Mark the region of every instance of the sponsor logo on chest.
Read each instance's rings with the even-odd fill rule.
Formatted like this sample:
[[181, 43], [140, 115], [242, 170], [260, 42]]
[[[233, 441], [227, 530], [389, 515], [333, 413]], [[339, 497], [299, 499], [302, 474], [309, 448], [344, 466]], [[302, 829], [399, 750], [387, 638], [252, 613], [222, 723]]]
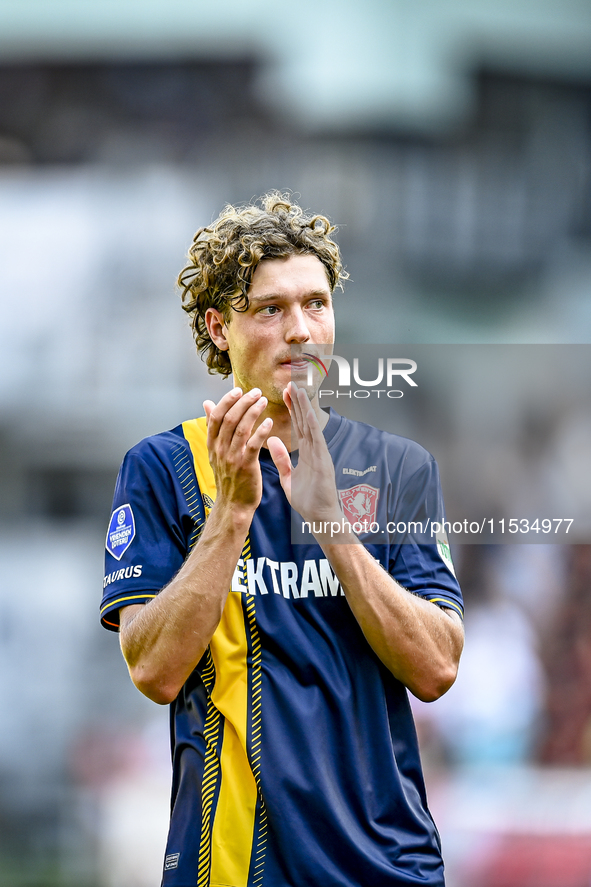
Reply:
[[372, 465], [374, 466], [370, 466], [364, 470], [358, 470], [350, 468], [343, 468], [342, 473], [346, 475], [350, 475], [358, 477], [362, 477], [371, 472], [375, 473], [377, 470], [377, 465]]
[[327, 559], [313, 560], [305, 560], [300, 568], [296, 562], [277, 562], [265, 557], [239, 559], [231, 584], [231, 592], [237, 592], [266, 595], [272, 592], [285, 598], [300, 599], [310, 596], [321, 597], [333, 597], [345, 594]]

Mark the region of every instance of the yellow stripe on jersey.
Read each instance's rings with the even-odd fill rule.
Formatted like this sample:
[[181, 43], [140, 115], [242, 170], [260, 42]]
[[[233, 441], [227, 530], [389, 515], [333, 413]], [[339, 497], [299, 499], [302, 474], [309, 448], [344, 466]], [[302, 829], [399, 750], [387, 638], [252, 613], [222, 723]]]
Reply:
[[459, 605], [452, 601], [447, 598], [434, 597], [432, 598], [427, 598], [428, 601], [436, 604], [440, 606], [445, 607], [452, 608], [457, 611], [463, 620], [464, 617], [464, 611]]
[[[211, 694], [211, 700], [225, 720], [221, 756], [221, 783], [211, 831], [211, 847], [203, 847], [200, 853], [198, 883], [210, 872], [209, 883], [246, 887], [252, 851], [257, 797], [257, 787], [247, 754], [248, 696], [249, 689], [247, 632], [240, 593], [229, 593], [219, 625], [210, 642], [210, 649], [216, 672], [216, 679]], [[206, 419], [202, 418], [183, 423], [184, 435], [190, 446], [200, 490], [214, 501], [216, 496], [215, 479], [208, 459]], [[244, 554], [249, 555], [247, 539]]]
[[247, 663], [247, 641], [241, 594], [230, 593], [219, 624], [210, 644], [217, 675], [212, 697], [217, 708], [225, 717], [224, 733], [221, 757], [222, 777], [216, 813], [213, 825], [211, 879], [212, 884], [228, 884], [234, 887], [246, 887], [252, 850], [257, 796], [256, 784], [247, 755], [248, 682]]
[[116, 605], [132, 600], [148, 598], [155, 598], [157, 594], [148, 594], [142, 591], [135, 594], [125, 596], [120, 598], [113, 601], [110, 601], [101, 608], [100, 612], [101, 616], [107, 609], [112, 608]]
[[[205, 417], [183, 422], [183, 433], [190, 446], [194, 462], [195, 469], [201, 494], [205, 494], [215, 502], [216, 492], [214, 475], [208, 458], [207, 441], [207, 426]], [[204, 501], [206, 516], [210, 510]]]
[[215, 796], [218, 786], [221, 770], [218, 744], [222, 718], [220, 713], [216, 708], [211, 697], [211, 689], [215, 680], [215, 670], [210, 650], [207, 650], [207, 662], [202, 672], [202, 678], [208, 697], [206, 716], [203, 732], [206, 749], [202, 782], [202, 820], [200, 842], [197, 887], [207, 887], [210, 883], [211, 848], [211, 813]]

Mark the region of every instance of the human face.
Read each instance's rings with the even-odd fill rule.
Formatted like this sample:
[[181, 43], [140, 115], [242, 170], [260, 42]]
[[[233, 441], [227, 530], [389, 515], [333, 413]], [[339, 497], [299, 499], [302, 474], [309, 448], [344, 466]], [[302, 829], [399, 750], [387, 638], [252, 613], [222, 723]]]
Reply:
[[[305, 387], [308, 363], [304, 360], [297, 360], [297, 351], [306, 351], [306, 345], [334, 343], [334, 318], [330, 288], [324, 266], [316, 256], [305, 254], [261, 261], [255, 270], [248, 294], [250, 308], [245, 312], [233, 311], [230, 322], [221, 329], [232, 364], [234, 383], [246, 391], [256, 387], [260, 388], [271, 404], [283, 405], [283, 393], [289, 381], [295, 377]], [[310, 397], [314, 396], [315, 390], [309, 390]]]

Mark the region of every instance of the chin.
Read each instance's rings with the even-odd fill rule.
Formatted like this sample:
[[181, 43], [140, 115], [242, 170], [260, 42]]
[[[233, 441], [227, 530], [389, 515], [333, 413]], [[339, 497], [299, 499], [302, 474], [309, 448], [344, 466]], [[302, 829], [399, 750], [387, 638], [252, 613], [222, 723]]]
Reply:
[[269, 385], [260, 386], [265, 397], [267, 397], [269, 404], [279, 405], [284, 406], [283, 394], [287, 385], [289, 380], [284, 383], [281, 381], [276, 380]]

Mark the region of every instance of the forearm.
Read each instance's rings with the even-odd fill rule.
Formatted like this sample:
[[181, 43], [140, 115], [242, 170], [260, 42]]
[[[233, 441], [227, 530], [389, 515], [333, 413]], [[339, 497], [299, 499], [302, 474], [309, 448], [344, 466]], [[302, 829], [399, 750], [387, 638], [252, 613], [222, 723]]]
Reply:
[[370, 645], [388, 669], [420, 699], [430, 701], [442, 695], [454, 681], [463, 644], [463, 628], [459, 616], [450, 610], [444, 610], [402, 588], [376, 561], [363, 546], [348, 525], [336, 540], [332, 533], [332, 526], [341, 524], [343, 515], [336, 485], [334, 467], [316, 415], [304, 390], [290, 382], [287, 398], [298, 442], [299, 456], [297, 467], [293, 469], [285, 446], [276, 438], [269, 438], [268, 445], [280, 475], [282, 485], [293, 508], [309, 525], [331, 527], [331, 534], [313, 533], [339, 579], [352, 611]]
[[220, 620], [235, 568], [243, 547], [252, 516], [247, 513], [239, 513], [218, 503], [212, 510], [199, 541], [179, 572], [163, 590], [147, 604], [126, 608], [121, 615], [121, 646], [133, 683], [153, 701], [164, 704], [173, 700], [203, 655]]
[[459, 616], [405, 590], [381, 567], [361, 544], [353, 540], [349, 543], [320, 542], [325, 553], [340, 581], [350, 606], [369, 644], [387, 668], [416, 696], [424, 701], [432, 701], [447, 691], [454, 681], [463, 644], [463, 628]]

